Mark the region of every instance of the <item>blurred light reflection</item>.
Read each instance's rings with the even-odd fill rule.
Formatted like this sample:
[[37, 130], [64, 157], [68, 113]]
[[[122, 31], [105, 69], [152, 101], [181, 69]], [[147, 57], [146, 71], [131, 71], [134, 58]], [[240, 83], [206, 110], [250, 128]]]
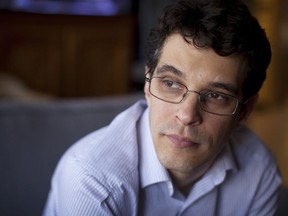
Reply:
[[[37, 13], [58, 14], [88, 15], [111, 16], [121, 14], [129, 13], [131, 9], [131, 0], [70, 0], [14, 0], [10, 1], [2, 0], [1, 4], [3, 9], [18, 11], [33, 12]], [[5, 5], [5, 8], [2, 6]]]

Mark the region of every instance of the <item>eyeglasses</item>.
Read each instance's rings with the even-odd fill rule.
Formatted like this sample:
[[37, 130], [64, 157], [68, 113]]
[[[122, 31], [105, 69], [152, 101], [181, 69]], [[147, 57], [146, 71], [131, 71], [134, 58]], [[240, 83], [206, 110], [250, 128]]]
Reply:
[[154, 77], [150, 78], [146, 77], [146, 81], [150, 83], [149, 91], [154, 97], [166, 102], [170, 103], [177, 104], [181, 103], [188, 94], [188, 92], [193, 92], [199, 95], [198, 99], [200, 103], [200, 107], [202, 110], [212, 114], [223, 116], [231, 116], [235, 114], [239, 105], [243, 105], [247, 102], [240, 102], [236, 97], [223, 93], [215, 91], [207, 90], [199, 92], [193, 90], [189, 90], [186, 86], [168, 77]]

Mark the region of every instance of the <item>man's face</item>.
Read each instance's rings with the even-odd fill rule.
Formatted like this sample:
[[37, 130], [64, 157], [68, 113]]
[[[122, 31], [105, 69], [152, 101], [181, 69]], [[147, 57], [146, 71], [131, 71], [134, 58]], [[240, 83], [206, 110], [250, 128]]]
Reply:
[[[145, 91], [146, 97], [150, 111], [150, 124], [152, 136], [158, 158], [162, 165], [167, 168], [173, 177], [178, 178], [190, 178], [197, 169], [210, 161], [212, 161], [223, 148], [232, 130], [236, 127], [240, 120], [237, 116], [220, 116], [208, 113], [201, 110], [198, 98], [198, 94], [194, 92], [189, 92], [185, 99], [181, 103], [177, 104], [168, 103], [160, 100], [152, 96], [149, 91], [149, 81], [145, 85]], [[195, 48], [192, 44], [188, 44], [179, 34], [173, 34], [167, 38], [154, 74], [154, 76], [168, 77], [187, 86], [189, 90], [200, 92], [204, 90], [212, 90], [232, 95], [241, 99], [241, 86], [243, 81], [242, 77], [244, 64], [239, 56], [222, 57], [218, 55], [211, 49]]]

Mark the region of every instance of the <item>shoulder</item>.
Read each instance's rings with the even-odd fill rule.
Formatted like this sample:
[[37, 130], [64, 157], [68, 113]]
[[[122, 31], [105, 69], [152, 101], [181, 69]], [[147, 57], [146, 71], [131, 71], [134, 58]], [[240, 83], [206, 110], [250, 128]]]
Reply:
[[121, 215], [135, 215], [137, 205], [138, 189], [139, 185], [138, 164], [137, 123], [144, 110], [146, 109], [146, 105], [143, 101], [137, 103], [120, 114], [107, 126], [88, 135], [80, 140], [68, 149], [61, 159], [53, 175], [51, 188], [45, 210], [48, 215], [54, 215], [50, 212], [58, 212], [58, 215], [110, 215], [114, 214]]
[[89, 177], [91, 181], [97, 182], [102, 185], [108, 191], [117, 187], [122, 187], [123, 184], [133, 186], [138, 183], [138, 155], [137, 132], [136, 126], [138, 120], [142, 114], [146, 106], [141, 102], [139, 102], [118, 115], [111, 123], [111, 124], [99, 130], [93, 132], [83, 138], [73, 145], [63, 156], [57, 168], [56, 177], [60, 173], [78, 171], [74, 176], [78, 175], [78, 178], [84, 179]]
[[[234, 212], [236, 208], [240, 206], [244, 215], [251, 215], [247, 212], [253, 212], [257, 215], [271, 215], [275, 208], [277, 200], [277, 193], [281, 180], [274, 156], [257, 135], [252, 132], [249, 128], [243, 126], [237, 129], [232, 135], [230, 140], [230, 144], [233, 156], [234, 157], [237, 169], [235, 172], [231, 172], [226, 182], [223, 186], [223, 198], [226, 194], [225, 200], [229, 201], [230, 205], [229, 208], [231, 212]], [[238, 197], [232, 200], [231, 197]]]

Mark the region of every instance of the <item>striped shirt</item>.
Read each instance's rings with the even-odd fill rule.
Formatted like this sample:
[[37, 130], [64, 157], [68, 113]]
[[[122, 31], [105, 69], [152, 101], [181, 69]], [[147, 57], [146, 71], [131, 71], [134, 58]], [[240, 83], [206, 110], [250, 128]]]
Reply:
[[52, 180], [51, 188], [44, 212], [45, 216], [56, 215], [62, 216], [95, 215], [119, 215], [128, 216], [145, 215], [149, 216], [158, 215], [172, 216], [199, 215], [241, 216], [248, 215], [272, 215], [276, 208], [277, 190], [281, 182], [274, 159], [270, 153], [253, 133], [244, 126], [233, 133], [226, 147], [213, 165], [199, 181], [195, 183], [188, 196], [184, 197], [173, 185], [167, 171], [158, 161], [152, 140], [150, 131], [147, 106], [145, 102], [141, 101], [119, 115], [115, 119], [110, 125], [87, 136], [75, 144], [64, 154], [57, 167]]

